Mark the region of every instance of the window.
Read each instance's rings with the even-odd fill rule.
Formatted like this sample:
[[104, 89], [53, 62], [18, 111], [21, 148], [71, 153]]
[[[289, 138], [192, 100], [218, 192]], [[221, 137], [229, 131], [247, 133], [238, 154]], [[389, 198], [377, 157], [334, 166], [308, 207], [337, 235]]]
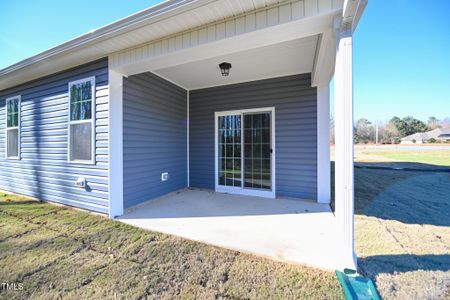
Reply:
[[6, 148], [6, 157], [9, 159], [20, 159], [20, 110], [21, 100], [20, 95], [12, 98], [6, 99], [6, 116], [7, 120], [6, 129], [6, 135], [7, 139]]
[[95, 107], [94, 103], [95, 99], [95, 77], [69, 82], [69, 126], [68, 130], [69, 142], [69, 161], [79, 163], [94, 163], [95, 141], [94, 121], [95, 117]]

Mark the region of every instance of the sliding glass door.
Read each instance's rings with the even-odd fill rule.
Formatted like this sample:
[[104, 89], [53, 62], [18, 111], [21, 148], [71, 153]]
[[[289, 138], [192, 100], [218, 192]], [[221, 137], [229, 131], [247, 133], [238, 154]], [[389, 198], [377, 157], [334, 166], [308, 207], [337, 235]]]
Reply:
[[220, 192], [227, 192], [251, 195], [256, 195], [270, 197], [274, 197], [273, 158], [273, 108], [265, 109], [247, 110], [216, 113], [216, 190]]

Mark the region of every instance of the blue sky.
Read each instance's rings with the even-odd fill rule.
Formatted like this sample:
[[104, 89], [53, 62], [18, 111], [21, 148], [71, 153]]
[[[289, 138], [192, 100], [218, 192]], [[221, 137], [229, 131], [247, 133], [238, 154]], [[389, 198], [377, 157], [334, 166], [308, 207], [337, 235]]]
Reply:
[[[425, 121], [430, 115], [439, 118], [450, 117], [450, 16], [450, 0], [423, 1], [397, 0], [393, 1], [370, 0], [354, 37], [354, 84], [355, 118], [365, 117], [372, 121], [386, 120], [395, 115], [402, 117], [409, 114]], [[56, 0], [1, 0], [0, 5], [0, 69], [5, 67], [84, 33], [92, 29], [97, 28], [160, 2], [137, 0], [130, 1], [116, 0], [79, 0], [72, 2]]]

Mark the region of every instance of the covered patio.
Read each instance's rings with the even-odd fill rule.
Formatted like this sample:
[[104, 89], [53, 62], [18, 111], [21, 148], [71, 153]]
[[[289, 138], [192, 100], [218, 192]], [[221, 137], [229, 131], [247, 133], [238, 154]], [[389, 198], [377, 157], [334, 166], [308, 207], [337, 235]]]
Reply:
[[[272, 5], [245, 11], [226, 18], [217, 17], [214, 21], [154, 40], [134, 48], [122, 50], [109, 56], [110, 114], [110, 173], [117, 175], [110, 179], [110, 215], [126, 223], [216, 245], [290, 262], [303, 263], [330, 269], [357, 268], [354, 253], [353, 210], [353, 112], [352, 35], [367, 1], [306, 1], [281, 2]], [[331, 212], [329, 127], [330, 123], [330, 80], [334, 80], [336, 158], [335, 213]]]
[[327, 204], [321, 204], [311, 201], [283, 198], [271, 199], [259, 197], [234, 195], [195, 189], [184, 189], [141, 204], [126, 210], [124, 215], [118, 218], [122, 222], [145, 229], [157, 231], [178, 236], [189, 239], [287, 262], [300, 263], [328, 269], [339, 269], [344, 267], [335, 248], [341, 239], [336, 225], [336, 219]]

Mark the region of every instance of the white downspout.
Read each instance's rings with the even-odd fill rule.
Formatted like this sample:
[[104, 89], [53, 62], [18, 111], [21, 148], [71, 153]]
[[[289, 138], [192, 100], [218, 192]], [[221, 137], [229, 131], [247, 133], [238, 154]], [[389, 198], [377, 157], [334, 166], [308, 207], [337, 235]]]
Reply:
[[190, 92], [191, 91], [187, 90], [187, 120], [186, 118], [187, 126], [187, 187], [190, 187], [190, 144], [189, 140], [190, 138], [190, 118], [189, 118]]

